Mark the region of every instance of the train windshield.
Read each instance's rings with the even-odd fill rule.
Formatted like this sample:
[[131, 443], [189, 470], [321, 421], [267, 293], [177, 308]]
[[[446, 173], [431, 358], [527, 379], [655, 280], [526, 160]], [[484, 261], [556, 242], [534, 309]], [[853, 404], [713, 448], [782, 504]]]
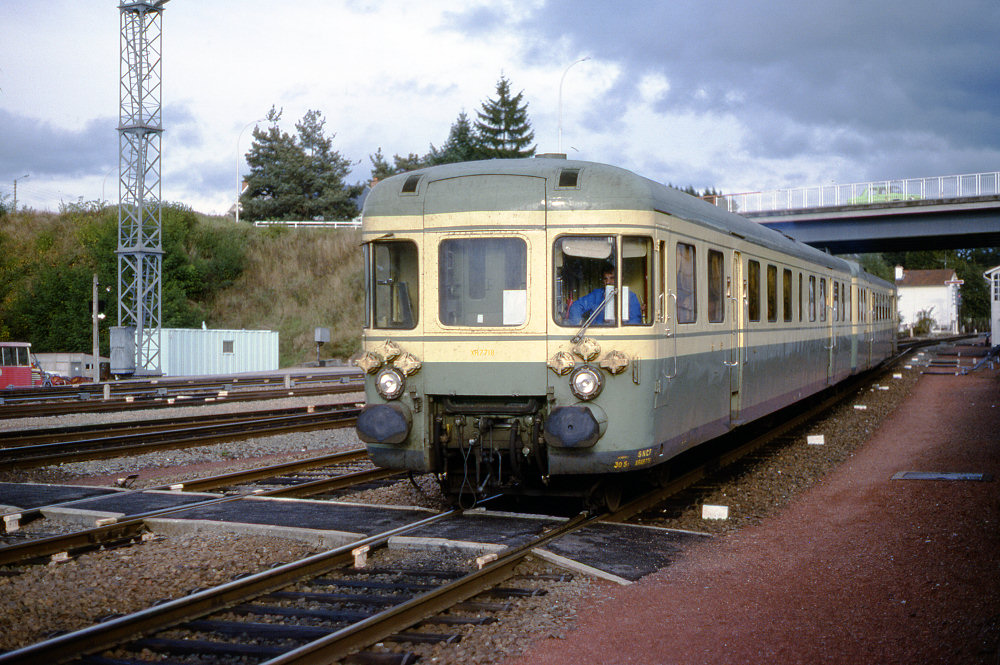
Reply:
[[4, 346], [0, 348], [0, 365], [11, 367], [25, 367], [29, 365], [29, 359], [28, 348], [23, 346]]
[[373, 242], [370, 249], [371, 263], [369, 270], [369, 300], [375, 328], [402, 329], [413, 329], [417, 326], [418, 278], [417, 246], [411, 241]]
[[527, 248], [524, 240], [513, 237], [445, 239], [439, 246], [439, 317], [442, 324], [450, 326], [497, 327], [523, 325], [527, 319]]

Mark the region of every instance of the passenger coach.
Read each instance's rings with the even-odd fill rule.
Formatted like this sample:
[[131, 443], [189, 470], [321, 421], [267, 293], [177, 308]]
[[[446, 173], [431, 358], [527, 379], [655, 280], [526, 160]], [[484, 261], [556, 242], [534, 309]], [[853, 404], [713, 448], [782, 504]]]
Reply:
[[862, 271], [856, 264], [826, 254], [696, 198], [610, 165], [551, 158], [447, 164], [389, 178], [376, 185], [363, 207], [363, 232], [367, 284], [364, 350], [357, 363], [366, 373], [367, 404], [356, 427], [376, 465], [437, 474], [446, 493], [456, 499], [496, 492], [538, 494], [600, 489], [622, 473], [656, 466], [687, 449], [880, 363], [894, 350], [895, 293], [893, 286]]

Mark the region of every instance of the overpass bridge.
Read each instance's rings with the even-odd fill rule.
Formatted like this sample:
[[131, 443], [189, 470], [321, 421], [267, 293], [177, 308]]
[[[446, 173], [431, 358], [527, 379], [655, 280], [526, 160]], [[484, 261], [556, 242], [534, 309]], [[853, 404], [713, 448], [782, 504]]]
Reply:
[[708, 197], [715, 204], [784, 233], [800, 241], [834, 253], [856, 253], [1000, 246], [1000, 172], [828, 185]]

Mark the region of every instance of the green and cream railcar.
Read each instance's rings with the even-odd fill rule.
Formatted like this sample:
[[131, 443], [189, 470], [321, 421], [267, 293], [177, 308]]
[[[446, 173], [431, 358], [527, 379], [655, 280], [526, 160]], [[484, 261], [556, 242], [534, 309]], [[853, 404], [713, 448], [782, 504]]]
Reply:
[[703, 201], [618, 168], [587, 162], [535, 158], [443, 165], [393, 177], [377, 184], [364, 204], [363, 223], [367, 289], [364, 351], [357, 364], [366, 371], [367, 404], [356, 427], [376, 465], [436, 473], [448, 494], [545, 493], [581, 487], [620, 473], [656, 466], [697, 444], [828, 387], [848, 375], [876, 365], [893, 351], [894, 288], [848, 262], [828, 255]]

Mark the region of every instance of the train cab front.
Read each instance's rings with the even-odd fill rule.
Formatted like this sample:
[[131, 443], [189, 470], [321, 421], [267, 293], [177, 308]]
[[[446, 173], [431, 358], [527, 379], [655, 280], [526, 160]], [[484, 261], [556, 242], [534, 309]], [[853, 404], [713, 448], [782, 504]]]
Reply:
[[[366, 199], [363, 226], [366, 274], [366, 321], [363, 352], [356, 362], [366, 373], [366, 405], [356, 424], [373, 462], [382, 467], [436, 474], [446, 494], [462, 500], [495, 494], [558, 494], [569, 477], [596, 476], [630, 469], [638, 454], [623, 457], [622, 447], [647, 447], [650, 399], [640, 393], [653, 385], [640, 382], [639, 343], [652, 338], [653, 238], [582, 228], [571, 210], [574, 198], [585, 194], [583, 165], [542, 160], [499, 160], [441, 167], [388, 178], [377, 185]], [[561, 214], [557, 231], [550, 225]]]

